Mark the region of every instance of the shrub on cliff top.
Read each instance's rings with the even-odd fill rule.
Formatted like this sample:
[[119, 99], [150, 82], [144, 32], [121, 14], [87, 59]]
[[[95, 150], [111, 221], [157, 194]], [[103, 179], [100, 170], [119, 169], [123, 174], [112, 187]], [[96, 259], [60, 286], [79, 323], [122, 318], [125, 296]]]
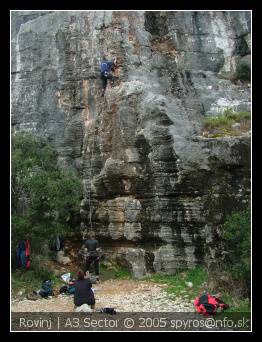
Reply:
[[222, 114], [215, 116], [206, 116], [203, 121], [204, 129], [207, 130], [218, 129], [222, 129], [228, 131], [232, 131], [232, 125], [236, 123], [240, 123], [241, 128], [247, 127], [246, 122], [250, 122], [251, 114], [251, 113], [246, 111], [236, 112], [228, 107]]

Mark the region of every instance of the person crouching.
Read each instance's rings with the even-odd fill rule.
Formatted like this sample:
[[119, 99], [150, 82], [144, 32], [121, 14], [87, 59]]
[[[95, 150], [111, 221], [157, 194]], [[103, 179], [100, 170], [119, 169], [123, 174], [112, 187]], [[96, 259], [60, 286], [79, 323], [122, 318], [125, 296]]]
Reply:
[[74, 287], [75, 285], [74, 301], [75, 307], [79, 307], [85, 304], [89, 305], [93, 310], [95, 306], [95, 300], [94, 293], [92, 289], [92, 284], [89, 278], [86, 277], [84, 272], [81, 269], [78, 273], [78, 278], [75, 282]]

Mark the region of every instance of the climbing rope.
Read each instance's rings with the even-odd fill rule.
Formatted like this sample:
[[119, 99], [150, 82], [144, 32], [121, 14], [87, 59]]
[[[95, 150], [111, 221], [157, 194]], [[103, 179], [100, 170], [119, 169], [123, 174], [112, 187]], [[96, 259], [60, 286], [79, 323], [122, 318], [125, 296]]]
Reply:
[[93, 169], [93, 155], [95, 143], [95, 129], [94, 132], [92, 141], [90, 157], [90, 176], [89, 193], [89, 220], [91, 233], [93, 230], [92, 214], [91, 197], [91, 189], [92, 185]]
[[[93, 230], [92, 211], [92, 205], [91, 190], [92, 186], [93, 170], [93, 156], [95, 144], [95, 127], [93, 135], [91, 148], [90, 155], [90, 178], [88, 195], [89, 205], [89, 221], [91, 233]], [[104, 36], [103, 36], [101, 44], [99, 44], [103, 46], [103, 52], [107, 54], [108, 50], [106, 47], [106, 40]], [[127, 52], [124, 46], [122, 44], [121, 48], [124, 49], [125, 54]], [[103, 25], [105, 25], [105, 14], [104, 12]], [[91, 39], [91, 52], [93, 49], [93, 44]], [[94, 38], [94, 27], [92, 33], [92, 38]], [[120, 32], [122, 37], [123, 37], [123, 33], [121, 29]], [[104, 99], [105, 101], [106, 103], [106, 99]]]

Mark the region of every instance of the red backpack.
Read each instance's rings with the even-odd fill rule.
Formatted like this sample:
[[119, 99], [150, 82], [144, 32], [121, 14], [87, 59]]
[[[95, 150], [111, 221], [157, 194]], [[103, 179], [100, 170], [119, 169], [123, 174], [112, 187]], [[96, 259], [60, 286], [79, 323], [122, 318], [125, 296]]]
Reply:
[[228, 305], [218, 298], [209, 294], [204, 294], [201, 296], [196, 298], [194, 302], [194, 304], [198, 312], [199, 313], [207, 316], [211, 315], [215, 315], [218, 308], [220, 308], [223, 310], [229, 307], [228, 306]]

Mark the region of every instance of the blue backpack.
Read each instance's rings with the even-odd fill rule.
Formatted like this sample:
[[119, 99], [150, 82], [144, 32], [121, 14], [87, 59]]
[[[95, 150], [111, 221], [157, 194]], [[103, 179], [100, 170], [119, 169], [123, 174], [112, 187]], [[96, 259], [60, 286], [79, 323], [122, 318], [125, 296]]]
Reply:
[[52, 296], [53, 295], [52, 282], [51, 280], [44, 280], [42, 283], [42, 288], [39, 293], [43, 298], [45, 298], [49, 296]]
[[105, 61], [101, 63], [101, 68], [100, 66], [101, 73], [108, 72], [112, 69], [111, 68], [114, 64], [114, 62], [112, 61]]
[[65, 285], [60, 288], [60, 293], [63, 294], [63, 293], [66, 294], [74, 294], [75, 292], [75, 288], [76, 287], [72, 286]]

